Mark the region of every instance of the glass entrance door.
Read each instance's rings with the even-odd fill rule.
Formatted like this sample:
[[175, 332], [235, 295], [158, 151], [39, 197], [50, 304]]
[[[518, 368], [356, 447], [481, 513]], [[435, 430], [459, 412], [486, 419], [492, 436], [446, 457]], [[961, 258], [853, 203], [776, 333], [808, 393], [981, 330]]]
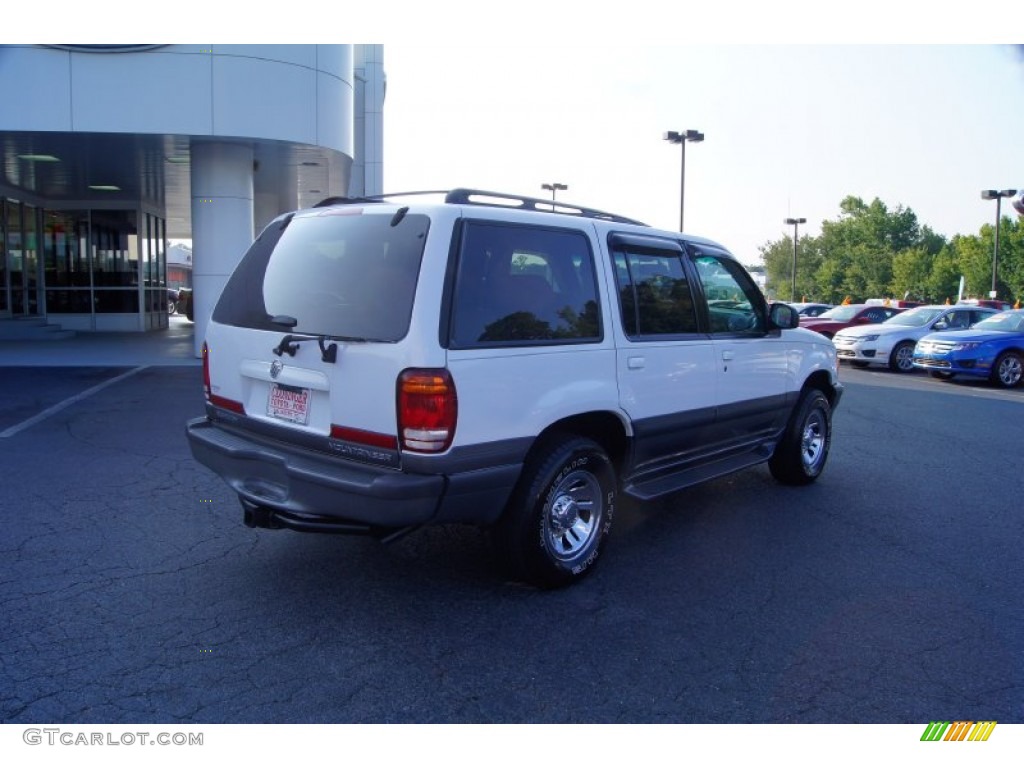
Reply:
[[9, 288], [9, 312], [14, 315], [36, 315], [40, 313], [39, 298], [39, 277], [37, 208], [14, 201], [6, 200], [6, 244], [7, 284]]
[[0, 197], [0, 317], [11, 314], [9, 297], [10, 289], [9, 272], [7, 266], [7, 240], [6, 236], [7, 226], [6, 201]]

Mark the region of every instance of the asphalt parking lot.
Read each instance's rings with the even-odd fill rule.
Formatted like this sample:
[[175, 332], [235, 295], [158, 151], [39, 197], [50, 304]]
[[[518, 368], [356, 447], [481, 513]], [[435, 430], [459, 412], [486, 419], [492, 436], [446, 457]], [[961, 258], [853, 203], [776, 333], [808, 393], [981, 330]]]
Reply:
[[[372, 540], [246, 529], [228, 487], [190, 457], [183, 423], [202, 412], [200, 369], [194, 366], [7, 367], [3, 373], [10, 396], [0, 410], [5, 519], [0, 548], [5, 565], [0, 588], [0, 720], [7, 723], [352, 723], [391, 722], [925, 723], [937, 719], [1022, 721], [1024, 619], [1018, 606], [1024, 526], [1021, 521], [1024, 391], [1000, 392], [981, 385], [843, 368], [848, 391], [836, 416], [832, 458], [823, 478], [809, 489], [784, 488], [759, 468], [620, 513], [603, 564], [592, 576], [572, 589], [543, 593], [505, 580], [481, 531], [460, 527], [423, 530], [386, 547]], [[93, 392], [24, 427], [29, 418], [99, 385]]]

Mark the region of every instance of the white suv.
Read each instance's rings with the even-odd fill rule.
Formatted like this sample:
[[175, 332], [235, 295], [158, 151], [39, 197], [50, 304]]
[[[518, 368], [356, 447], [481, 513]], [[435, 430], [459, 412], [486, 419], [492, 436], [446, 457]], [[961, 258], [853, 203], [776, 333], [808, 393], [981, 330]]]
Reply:
[[368, 533], [392, 537], [426, 524], [459, 522], [493, 527], [496, 542], [518, 577], [542, 586], [565, 585], [590, 572], [613, 520], [618, 493], [647, 500], [765, 461], [781, 482], [801, 485], [815, 480], [825, 467], [831, 439], [831, 415], [842, 394], [834, 347], [826, 337], [798, 328], [798, 314], [785, 304], [768, 305], [745, 269], [720, 245], [705, 239], [653, 229], [627, 218], [550, 201], [471, 190], [454, 190], [435, 203], [411, 196], [325, 203], [280, 217], [261, 233], [227, 283], [209, 324], [203, 356], [207, 414], [186, 426], [193, 454], [237, 491], [248, 526], [306, 531]]

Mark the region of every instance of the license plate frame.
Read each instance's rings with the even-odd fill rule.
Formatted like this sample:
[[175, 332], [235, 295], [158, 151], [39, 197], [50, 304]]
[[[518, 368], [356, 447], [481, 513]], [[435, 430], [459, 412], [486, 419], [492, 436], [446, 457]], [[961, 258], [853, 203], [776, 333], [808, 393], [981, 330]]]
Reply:
[[267, 415], [273, 418], [299, 425], [308, 425], [310, 392], [309, 388], [296, 387], [282, 384], [274, 383], [269, 390], [267, 404]]

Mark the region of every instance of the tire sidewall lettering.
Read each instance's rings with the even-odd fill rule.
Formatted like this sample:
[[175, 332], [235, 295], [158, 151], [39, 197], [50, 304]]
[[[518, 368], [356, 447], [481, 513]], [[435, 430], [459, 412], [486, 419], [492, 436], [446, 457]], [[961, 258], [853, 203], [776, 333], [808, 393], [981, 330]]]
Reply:
[[[543, 552], [549, 553], [547, 523], [552, 505], [556, 499], [555, 493], [563, 480], [573, 472], [590, 467], [592, 457], [584, 454], [574, 456], [563, 464], [557, 473], [546, 485], [545, 491], [538, 500], [542, 499], [540, 513], [537, 518], [537, 544]], [[556, 567], [564, 567], [576, 577], [593, 565], [599, 556], [601, 540], [610, 530], [614, 509], [615, 490], [609, 490], [606, 495], [605, 504], [600, 532], [583, 560], [574, 564], [570, 560]], [[602, 469], [598, 461], [598, 468], [592, 473], [596, 476], [600, 476]]]

